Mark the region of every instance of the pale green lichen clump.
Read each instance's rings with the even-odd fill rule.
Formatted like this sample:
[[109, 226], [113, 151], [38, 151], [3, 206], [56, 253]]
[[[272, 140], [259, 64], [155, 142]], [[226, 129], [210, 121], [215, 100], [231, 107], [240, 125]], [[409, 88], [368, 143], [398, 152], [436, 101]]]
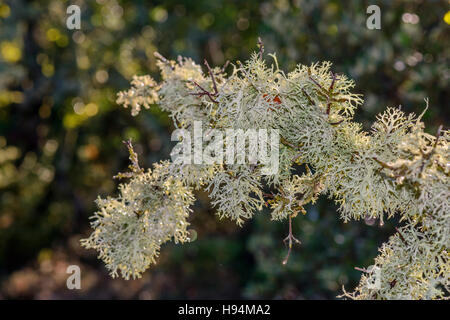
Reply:
[[83, 239], [82, 244], [87, 248], [96, 248], [99, 252], [99, 257], [105, 262], [113, 277], [117, 276], [119, 271], [124, 279], [139, 277], [155, 260], [163, 243], [173, 239], [176, 243], [189, 241], [188, 223], [187, 219], [194, 199], [191, 188], [186, 186], [169, 173], [170, 164], [166, 162], [155, 164], [153, 169], [145, 172], [138, 167], [136, 156], [130, 144], [129, 148], [133, 163], [130, 167], [131, 173], [118, 175], [119, 178], [129, 177], [130, 181], [125, 184], [121, 184], [119, 188], [119, 196], [115, 198], [97, 199], [99, 210], [93, 217], [92, 226], [95, 230], [88, 239]]
[[[131, 108], [134, 115], [156, 103], [173, 118], [176, 127], [192, 130], [194, 121], [202, 121], [204, 129], [278, 129], [280, 137], [279, 170], [275, 175], [262, 175], [262, 165], [238, 164], [183, 165], [164, 162], [145, 172], [140, 168], [130, 145], [132, 172], [120, 176], [131, 180], [120, 186], [118, 198], [98, 199], [99, 210], [94, 216], [92, 236], [82, 241], [84, 246], [96, 249], [114, 277], [120, 271], [125, 278], [137, 277], [154, 262], [162, 244], [172, 239], [176, 242], [189, 241], [188, 222], [189, 207], [193, 203], [192, 188], [207, 189], [219, 216], [233, 219], [240, 225], [264, 207], [271, 208], [273, 220], [293, 219], [300, 213], [305, 214], [304, 205], [314, 203], [320, 194], [328, 195], [338, 204], [341, 218], [345, 221], [369, 218], [383, 220], [399, 214], [403, 226], [382, 246], [373, 266], [364, 270], [360, 284], [353, 293], [344, 292], [343, 296], [359, 299], [435, 299], [448, 297], [450, 281], [450, 194], [449, 131], [440, 129], [436, 136], [425, 134], [421, 116], [407, 115], [397, 108], [389, 108], [377, 118], [370, 132], [363, 131], [361, 125], [352, 121], [354, 111], [362, 102], [361, 96], [350, 92], [355, 84], [345, 76], [332, 73], [329, 62], [308, 66], [300, 65], [288, 75], [279, 69], [275, 55], [271, 55], [274, 63], [268, 66], [259, 51], [244, 63], [237, 62], [229, 76], [222, 68], [212, 68], [206, 63], [207, 73], [190, 59], [180, 58], [175, 63], [157, 55], [163, 81], [156, 83], [150, 76], [134, 77], [131, 90], [119, 94], [118, 102]], [[291, 174], [294, 166], [304, 166], [305, 173], [298, 175]], [[293, 237], [290, 229], [288, 259], [292, 243], [300, 242]]]

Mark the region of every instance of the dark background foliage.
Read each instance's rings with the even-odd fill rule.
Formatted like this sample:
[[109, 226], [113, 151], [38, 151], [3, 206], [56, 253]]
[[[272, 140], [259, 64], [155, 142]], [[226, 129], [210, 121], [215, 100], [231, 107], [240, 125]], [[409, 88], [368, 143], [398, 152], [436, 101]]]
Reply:
[[[142, 279], [131, 281], [110, 278], [94, 252], [80, 248], [79, 239], [90, 234], [89, 217], [95, 210], [94, 198], [116, 193], [116, 183], [111, 176], [127, 167], [127, 152], [120, 141], [132, 137], [143, 165], [150, 166], [152, 162], [169, 158], [171, 123], [169, 117], [155, 107], [135, 117], [115, 103], [116, 92], [127, 88], [132, 75], [149, 74], [158, 78], [153, 52], [157, 50], [166, 57], [189, 56], [200, 62], [205, 58], [215, 65], [222, 65], [227, 60], [245, 60], [255, 48], [258, 35], [265, 41], [266, 53], [276, 52], [281, 66], [287, 71], [298, 63], [332, 60], [336, 72], [347, 74], [356, 81], [356, 92], [364, 94], [365, 102], [355, 117], [369, 130], [376, 114], [388, 106], [402, 106], [404, 111], [421, 113], [425, 105], [424, 98], [430, 98], [430, 107], [424, 118], [430, 133], [434, 133], [439, 124], [448, 124], [449, 46], [450, 5], [445, 0], [385, 1], [304, 1], [300, 0], [194, 1], [49, 0], [33, 1], [18, 0], [8, 1], [0, 0], [0, 298], [140, 298], [220, 298], [333, 299], [339, 294], [343, 285], [350, 291], [357, 283], [361, 273], [353, 268], [371, 265], [379, 247], [394, 231], [395, 221], [388, 221], [383, 227], [376, 221], [358, 221], [344, 224], [338, 217], [337, 207], [327, 198], [308, 208], [308, 215], [295, 219], [294, 234], [303, 242], [294, 251], [287, 266], [280, 264], [286, 252], [282, 240], [287, 232], [287, 223], [271, 222], [268, 212], [263, 211], [240, 229], [234, 223], [216, 218], [206, 193], [200, 193], [190, 222], [199, 235], [195, 242], [180, 246], [171, 244], [164, 246], [158, 264], [145, 273]], [[82, 27], [80, 31], [66, 29], [66, 8], [71, 4], [80, 5], [82, 12]], [[66, 289], [66, 267], [72, 264], [80, 265], [82, 273], [82, 290]], [[366, 9], [371, 3], [381, 7], [382, 30], [366, 29]]]

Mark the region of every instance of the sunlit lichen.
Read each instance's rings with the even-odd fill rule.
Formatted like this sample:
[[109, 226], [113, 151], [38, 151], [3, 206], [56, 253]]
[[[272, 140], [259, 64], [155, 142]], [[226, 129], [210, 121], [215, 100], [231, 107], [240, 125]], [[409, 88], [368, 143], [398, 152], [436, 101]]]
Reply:
[[[135, 78], [129, 91], [119, 94], [118, 102], [131, 107], [134, 115], [155, 102], [174, 119], [174, 126], [192, 130], [193, 121], [202, 121], [204, 128], [233, 129], [278, 129], [280, 134], [279, 171], [270, 177], [262, 174], [260, 165], [180, 165], [167, 162], [156, 165], [153, 171], [132, 170], [129, 183], [121, 185], [118, 198], [98, 199], [99, 211], [94, 215], [93, 234], [82, 242], [85, 247], [97, 249], [114, 277], [120, 270], [124, 278], [139, 276], [157, 257], [161, 244], [171, 239], [181, 243], [189, 240], [186, 230], [189, 207], [193, 201], [191, 188], [207, 188], [219, 216], [233, 219], [240, 225], [265, 206], [272, 209], [272, 220], [294, 219], [298, 213], [306, 214], [304, 205], [315, 202], [319, 194], [326, 194], [337, 203], [341, 217], [344, 221], [372, 218], [380, 221], [398, 214], [403, 226], [381, 248], [373, 266], [366, 268], [354, 293], [346, 293], [342, 296], [359, 299], [435, 299], [448, 297], [450, 281], [449, 252], [450, 248], [449, 131], [440, 129], [436, 136], [425, 133], [421, 116], [407, 115], [399, 109], [389, 108], [377, 118], [370, 132], [365, 132], [360, 124], [352, 121], [355, 110], [362, 102], [361, 96], [350, 92], [355, 84], [345, 76], [333, 73], [329, 62], [309, 66], [299, 65], [288, 75], [279, 69], [275, 54], [270, 56], [274, 63], [269, 66], [260, 53], [254, 53], [246, 63], [237, 62], [228, 76], [224, 68], [212, 68], [206, 63], [206, 72], [190, 59], [179, 58], [177, 62], [168, 60], [157, 53], [163, 81], [158, 84], [148, 77]], [[306, 174], [293, 174], [293, 166], [306, 166]], [[287, 262], [294, 237], [289, 223], [289, 252], [283, 263]]]

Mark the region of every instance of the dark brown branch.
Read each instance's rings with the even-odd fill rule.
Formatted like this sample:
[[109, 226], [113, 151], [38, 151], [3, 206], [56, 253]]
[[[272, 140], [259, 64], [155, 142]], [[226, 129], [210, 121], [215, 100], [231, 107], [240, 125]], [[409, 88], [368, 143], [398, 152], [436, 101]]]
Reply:
[[288, 251], [287, 255], [283, 261], [282, 262], [283, 265], [286, 265], [289, 259], [292, 248], [292, 246], [294, 242], [300, 244], [302, 243], [292, 235], [292, 215], [290, 215], [289, 218], [289, 233], [287, 237], [283, 240], [284, 243], [288, 242]]
[[264, 197], [274, 198], [274, 195], [269, 193], [262, 193]]
[[330, 94], [334, 91], [333, 90], [335, 83], [336, 79], [337, 79], [335, 74], [331, 71], [332, 79], [331, 85], [330, 86], [328, 90], [328, 91]]
[[309, 79], [316, 85], [321, 89], [324, 90], [324, 89], [316, 80], [311, 77], [313, 76], [309, 76]]
[[199, 92], [190, 93], [191, 95], [195, 95], [199, 97], [201, 97], [205, 95], [208, 96], [213, 103], [219, 103], [218, 101], [214, 99], [213, 95], [215, 94], [211, 93], [205, 89], [195, 81], [192, 81], [192, 83], [198, 87], [201, 91]]
[[344, 119], [341, 120], [336, 122], [330, 122], [330, 125], [338, 125], [346, 120]]
[[333, 96], [333, 91], [336, 79], [336, 75], [331, 71], [332, 79], [332, 81], [328, 90], [327, 103], [327, 112], [326, 110], [327, 115], [329, 115], [331, 110], [331, 101], [330, 101], [332, 94]]
[[305, 90], [302, 88], [301, 90], [302, 92], [305, 96], [311, 105], [315, 106], [315, 103]]
[[332, 72], [333, 78], [333, 80], [329, 90], [325, 90], [324, 87], [311, 76], [311, 72], [309, 68], [308, 69], [308, 76], [311, 81], [321, 90], [317, 91], [318, 94], [323, 96], [327, 101], [327, 105], [326, 114], [329, 115], [331, 110], [331, 103], [332, 99], [331, 95], [331, 91], [334, 85], [335, 79], [336, 79], [334, 74]]
[[201, 85], [194, 81], [192, 81], [200, 90], [200, 92], [192, 93], [191, 94], [191, 95], [195, 95], [199, 97], [205, 96], [205, 95], [209, 97], [210, 100], [214, 103], [220, 103], [213, 97], [217, 97], [219, 94], [214, 74], [206, 59], [205, 58], [204, 63], [208, 70], [208, 72], [212, 81], [213, 87], [214, 92], [211, 92], [203, 88]]
[[313, 79], [311, 75], [309, 75], [309, 79], [324, 92], [327, 92], [322, 86], [320, 83], [318, 83], [314, 78]]

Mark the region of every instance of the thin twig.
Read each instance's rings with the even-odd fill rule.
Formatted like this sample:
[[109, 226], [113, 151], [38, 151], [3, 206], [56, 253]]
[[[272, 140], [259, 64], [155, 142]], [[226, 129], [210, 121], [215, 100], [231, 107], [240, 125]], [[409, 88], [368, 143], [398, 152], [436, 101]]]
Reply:
[[309, 75], [309, 79], [317, 86], [323, 91], [326, 92], [326, 91], [322, 86], [320, 83], [318, 83], [314, 78], [313, 79], [311, 75]]
[[226, 72], [225, 71], [228, 66], [230, 62], [231, 61], [227, 60], [221, 69], [221, 72], [222, 74]]
[[287, 255], [283, 261], [282, 262], [283, 265], [286, 265], [289, 259], [292, 248], [293, 241], [294, 242], [300, 244], [302, 243], [292, 235], [292, 215], [290, 215], [289, 218], [289, 232], [288, 236], [282, 241], [286, 244], [287, 240], [288, 242], [288, 251]]
[[332, 81], [328, 90], [327, 103], [327, 112], [326, 110], [327, 115], [329, 115], [331, 110], [331, 103], [330, 99], [333, 94], [333, 90], [335, 83], [336, 79], [336, 75], [331, 71], [330, 70], [332, 77]]
[[330, 94], [334, 91], [333, 90], [335, 83], [336, 79], [337, 79], [335, 74], [331, 71], [330, 70], [332, 77], [332, 81], [330, 86], [328, 90]]
[[305, 96], [311, 105], [315, 106], [315, 103], [305, 90], [302, 88], [301, 90], [302, 92]]
[[218, 95], [218, 91], [214, 75], [206, 59], [204, 60], [204, 64], [205, 64], [207, 68], [209, 73], [212, 80], [214, 91], [214, 95], [216, 96]]
[[274, 198], [274, 195], [269, 193], [263, 193], [262, 192], [263, 196], [271, 198]]
[[398, 233], [401, 240], [405, 245], [409, 245], [408, 244], [400, 231], [396, 226], [395, 229]]
[[207, 95], [213, 103], [220, 103], [213, 97], [217, 97], [219, 94], [214, 74], [206, 59], [203, 61], [207, 68], [212, 81], [214, 92], [211, 92], [205, 89], [195, 81], [191, 81], [202, 91], [194, 93], [191, 93], [191, 95], [197, 95], [195, 96], [201, 97], [205, 95]]
[[443, 126], [444, 125], [440, 125], [437, 131], [436, 135], [436, 139], [434, 144], [433, 147], [432, 151], [431, 151], [429, 156], [430, 158], [433, 152], [434, 152], [436, 148], [440, 137], [441, 137], [441, 133]]
[[263, 57], [264, 49], [264, 45], [260, 37], [258, 37], [258, 41], [257, 43], [259, 50], [259, 57], [262, 61]]
[[[317, 93], [321, 95], [326, 98], [327, 102], [327, 106], [326, 113], [328, 115], [330, 115], [331, 107], [331, 96], [330, 91], [328, 91], [333, 88], [330, 85], [330, 89], [328, 90], [325, 90], [322, 85], [315, 80], [311, 75], [310, 69], [308, 69], [308, 76], [311, 81], [320, 89]], [[333, 73], [333, 77], [332, 86], [334, 86], [335, 77]]]
[[420, 174], [422, 173], [426, 163], [433, 155], [437, 146], [439, 139], [441, 135], [441, 131], [443, 127], [441, 124], [437, 130], [436, 139], [431, 150], [426, 154], [424, 154], [424, 160], [421, 165]]
[[327, 103], [327, 107], [326, 114], [329, 115], [330, 115], [331, 107], [331, 101], [330, 103], [328, 98]]
[[158, 52], [154, 52], [154, 56], [160, 60], [165, 63], [168, 63], [169, 62], [168, 59], [167, 59]]
[[162, 61], [164, 63], [170, 66], [171, 69], [174, 70], [174, 66], [170, 63], [170, 61], [163, 56], [158, 52], [154, 52], [154, 56], [158, 59]]
[[330, 122], [330, 125], [337, 125], [345, 121], [345, 119], [342, 119], [342, 120], [335, 122]]
[[206, 95], [210, 98], [211, 101], [215, 103], [219, 103], [218, 101], [214, 99], [213, 95], [215, 94], [211, 93], [205, 89], [195, 81], [192, 81], [192, 83], [198, 87], [201, 91], [202, 92], [198, 92], [190, 93], [191, 95], [195, 95], [199, 97]]

